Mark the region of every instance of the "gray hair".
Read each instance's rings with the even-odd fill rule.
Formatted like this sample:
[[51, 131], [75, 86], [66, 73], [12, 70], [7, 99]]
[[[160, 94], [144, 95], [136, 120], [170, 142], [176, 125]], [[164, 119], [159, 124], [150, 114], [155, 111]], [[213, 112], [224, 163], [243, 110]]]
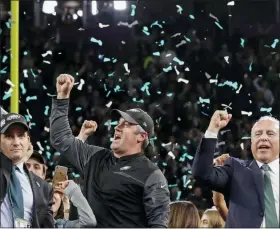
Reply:
[[[136, 135], [137, 134], [144, 133], [148, 133], [139, 125], [137, 125]], [[142, 146], [142, 150], [144, 150], [149, 144], [149, 140], [147, 137], [143, 142]]]
[[253, 130], [255, 127], [260, 121], [267, 120], [274, 122], [279, 129], [279, 120], [271, 116], [263, 116], [257, 120], [254, 124], [251, 130], [251, 136], [252, 138]]

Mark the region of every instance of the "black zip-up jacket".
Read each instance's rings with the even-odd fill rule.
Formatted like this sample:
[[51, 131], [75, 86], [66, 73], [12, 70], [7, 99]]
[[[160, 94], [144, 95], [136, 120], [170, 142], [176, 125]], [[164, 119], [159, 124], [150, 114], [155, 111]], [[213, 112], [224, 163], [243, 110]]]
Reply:
[[97, 223], [97, 227], [129, 227], [133, 228], [150, 227], [159, 228], [163, 227], [167, 228], [169, 211], [170, 195], [167, 182], [164, 176], [157, 166], [150, 161], [141, 153], [123, 157], [117, 159], [113, 154], [111, 150], [96, 146], [89, 145], [74, 137], [70, 128], [68, 116], [69, 99], [59, 100], [53, 99], [52, 110], [50, 120], [50, 137], [52, 146], [62, 154], [66, 154], [68, 159], [72, 165], [82, 172], [85, 180], [84, 194], [96, 217]]

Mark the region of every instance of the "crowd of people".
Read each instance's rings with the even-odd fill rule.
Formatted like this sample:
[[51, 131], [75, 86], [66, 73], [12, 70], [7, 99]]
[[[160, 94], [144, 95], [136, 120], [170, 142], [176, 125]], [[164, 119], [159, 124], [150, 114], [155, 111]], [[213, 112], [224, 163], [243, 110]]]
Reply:
[[[279, 119], [280, 47], [275, 38], [260, 27], [259, 33], [252, 37], [248, 37], [237, 30], [230, 37], [227, 29], [221, 29], [213, 23], [213, 28], [196, 29], [190, 18], [186, 23], [168, 22], [152, 22], [148, 24], [139, 24], [124, 31], [120, 27], [95, 29], [108, 31], [101, 36], [108, 36], [119, 29], [119, 33], [115, 34], [118, 44], [114, 41], [107, 47], [105, 40], [110, 42], [111, 37], [104, 38], [102, 46], [97, 35], [93, 37], [82, 26], [80, 22], [66, 17], [62, 21], [52, 20], [47, 28], [26, 28], [21, 32], [20, 47], [20, 112], [26, 119], [33, 148], [25, 160], [28, 169], [51, 183], [56, 165], [68, 166], [68, 179], [73, 180], [81, 186], [83, 191], [72, 181], [67, 181], [54, 189], [53, 217], [57, 226], [61, 225], [65, 227], [103, 226], [128, 226], [211, 227], [224, 227], [229, 205], [229, 196], [225, 195], [225, 201], [217, 193], [213, 195], [212, 190], [226, 192], [209, 183], [201, 181], [201, 173], [192, 168], [195, 156], [213, 113], [217, 110], [224, 110], [233, 115], [231, 121], [219, 134], [218, 141], [213, 148], [215, 157], [227, 154], [232, 157], [251, 161], [254, 157], [251, 148], [251, 133], [254, 122], [261, 116], [273, 116]], [[142, 209], [131, 210], [138, 197], [130, 194], [130, 189], [125, 194], [111, 191], [121, 189], [111, 176], [104, 172], [103, 179], [110, 179], [111, 184], [107, 186], [98, 178], [101, 174], [89, 175], [89, 163], [92, 159], [91, 155], [106, 148], [116, 141], [116, 132], [123, 132], [123, 126], [127, 125], [124, 118], [122, 123], [112, 119], [111, 112], [114, 108], [121, 110], [138, 109], [146, 111], [154, 121], [154, 135], [143, 126], [145, 131], [139, 131], [136, 141], [141, 143], [148, 136], [148, 146], [144, 148], [148, 162], [143, 159], [149, 168], [141, 173], [141, 178], [136, 177], [147, 194], [146, 210], [150, 213], [149, 220], [135, 217]], [[9, 24], [7, 20], [1, 24], [2, 31], [1, 42], [2, 59], [1, 76], [1, 105], [5, 110], [9, 110], [9, 90], [12, 86], [6, 81], [9, 77], [9, 49]], [[62, 72], [72, 76], [74, 82], [68, 109], [66, 103], [54, 102], [58, 92], [57, 78]], [[128, 198], [125, 202], [132, 202], [128, 209], [121, 209], [119, 215], [105, 223], [109, 211], [106, 207], [119, 203], [115, 199], [121, 195]], [[77, 146], [81, 147], [86, 141], [91, 147], [86, 156], [78, 157], [74, 155]], [[167, 179], [167, 187], [158, 192], [149, 190], [155, 179], [164, 186], [165, 182], [162, 175]], [[66, 123], [61, 117], [69, 110], [69, 129], [58, 125], [57, 118]], [[42, 223], [45, 219], [38, 217], [32, 226], [48, 227], [52, 225]], [[162, 207], [162, 217], [157, 216], [152, 207], [159, 203]], [[76, 138], [66, 146], [61, 144], [66, 138], [71, 139], [72, 132]], [[229, 226], [242, 226], [231, 221], [237, 215], [230, 215]], [[104, 162], [96, 156], [95, 160], [109, 167], [115, 163]], [[69, 216], [69, 208], [78, 209], [76, 216]], [[85, 182], [90, 179], [95, 180], [95, 189]], [[150, 180], [144, 177], [145, 173], [157, 177]], [[167, 196], [171, 201], [169, 215], [167, 209], [168, 203]], [[226, 202], [226, 210], [219, 209]], [[98, 204], [99, 194], [103, 202]], [[56, 132], [51, 131], [56, 124]], [[60, 137], [58, 129], [63, 130]], [[74, 37], [69, 38], [71, 31]], [[45, 191], [39, 195], [45, 196]]]

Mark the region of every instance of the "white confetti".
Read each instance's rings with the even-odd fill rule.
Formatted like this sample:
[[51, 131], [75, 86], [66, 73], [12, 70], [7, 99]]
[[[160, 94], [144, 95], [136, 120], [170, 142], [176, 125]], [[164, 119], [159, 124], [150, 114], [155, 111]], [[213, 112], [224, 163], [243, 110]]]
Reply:
[[205, 75], [208, 80], [209, 78], [210, 80], [211, 76], [209, 73], [205, 72]]
[[36, 142], [36, 143], [41, 151], [44, 151], [44, 149], [39, 141]]
[[24, 69], [23, 72], [25, 78], [28, 78], [28, 73], [27, 75], [28, 70], [26, 69]]
[[109, 27], [110, 25], [109, 24], [105, 24], [99, 23], [99, 27], [102, 28]]
[[176, 37], [181, 35], [181, 33], [177, 33], [173, 35], [172, 34], [171, 38]]
[[210, 79], [210, 81], [208, 82], [213, 83], [217, 83], [219, 81], [216, 79]]
[[78, 87], [77, 88], [78, 90], [82, 90], [82, 88], [85, 83], [86, 82], [82, 79], [80, 79], [80, 83]]
[[217, 21], [219, 21], [219, 19], [211, 13], [210, 12], [209, 16]]
[[243, 115], [246, 115], [251, 116], [252, 114], [252, 112], [241, 111], [242, 116]]
[[46, 60], [42, 61], [47, 64], [51, 64], [51, 62], [49, 61], [44, 61]]
[[124, 65], [125, 70], [129, 73], [130, 73], [130, 70], [128, 68], [128, 64], [126, 62]]
[[51, 130], [47, 127], [44, 127], [44, 129], [47, 133], [48, 132]]
[[185, 40], [183, 40], [178, 44], [176, 45], [176, 49], [177, 48], [187, 43]]
[[174, 68], [176, 72], [177, 76], [178, 75], [181, 73], [177, 70], [177, 66], [174, 67]]
[[11, 86], [14, 87], [16, 86], [10, 81], [12, 80], [8, 79], [7, 79], [6, 83]]
[[229, 64], [229, 56], [225, 56], [224, 58], [227, 63]]
[[107, 108], [111, 107], [112, 103], [112, 101], [110, 101], [107, 105], [106, 103], [106, 107], [109, 107]]
[[132, 23], [130, 24], [127, 22], [123, 22], [121, 21], [116, 25], [121, 26], [125, 26], [131, 28], [139, 23], [138, 22], [137, 20]]
[[32, 119], [32, 115], [30, 113], [29, 109], [26, 109], [28, 115], [30, 119]]
[[176, 158], [172, 151], [169, 151], [168, 154], [173, 160]]
[[42, 57], [46, 57], [48, 55], [52, 55], [52, 51], [48, 50], [46, 53], [42, 54]]
[[229, 6], [234, 6], [235, 4], [235, 2], [233, 1], [231, 1], [226, 4]]
[[178, 82], [183, 82], [187, 84], [189, 83], [189, 81], [185, 79], [181, 78], [180, 79], [179, 77]]
[[185, 71], [189, 71], [191, 70], [187, 67], [186, 66]]
[[240, 84], [239, 88], [236, 92], [236, 94], [240, 94], [239, 93], [242, 87], [242, 84]]

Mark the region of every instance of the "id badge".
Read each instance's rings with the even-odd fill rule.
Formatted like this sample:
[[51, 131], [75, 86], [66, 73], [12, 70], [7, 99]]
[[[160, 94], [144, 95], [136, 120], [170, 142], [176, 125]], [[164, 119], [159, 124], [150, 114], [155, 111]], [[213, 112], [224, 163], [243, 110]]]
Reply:
[[15, 221], [14, 226], [15, 224], [15, 228], [31, 228], [31, 225], [29, 221], [19, 218], [16, 218]]

